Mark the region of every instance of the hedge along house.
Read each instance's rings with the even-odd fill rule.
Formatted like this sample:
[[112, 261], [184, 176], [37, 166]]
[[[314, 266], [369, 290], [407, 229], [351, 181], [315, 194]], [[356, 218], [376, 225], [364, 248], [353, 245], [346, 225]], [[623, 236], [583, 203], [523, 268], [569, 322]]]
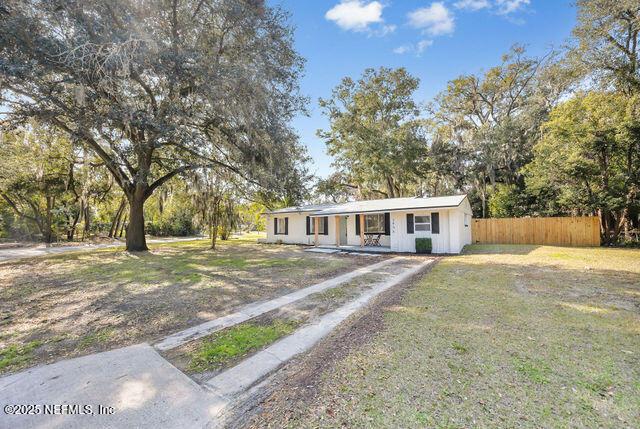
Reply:
[[424, 198], [418, 197], [386, 199], [350, 202], [339, 204], [312, 205], [286, 208], [267, 212], [267, 242], [313, 245], [330, 248], [385, 252], [403, 252], [414, 253], [416, 249], [416, 238], [430, 238], [432, 242], [432, 253], [455, 254], [460, 253], [465, 244], [471, 244], [471, 224], [472, 214], [470, 204], [466, 195], [452, 196]]

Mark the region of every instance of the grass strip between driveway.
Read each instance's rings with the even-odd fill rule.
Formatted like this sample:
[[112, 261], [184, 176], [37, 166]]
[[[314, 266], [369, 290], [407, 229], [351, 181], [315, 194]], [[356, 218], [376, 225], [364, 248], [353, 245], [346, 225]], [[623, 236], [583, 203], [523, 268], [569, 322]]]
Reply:
[[265, 326], [254, 323], [245, 323], [237, 325], [214, 334], [201, 342], [197, 350], [191, 354], [191, 359], [189, 365], [189, 371], [200, 372], [217, 370], [230, 362], [264, 347], [289, 334], [295, 330], [299, 323], [291, 320], [274, 320]]

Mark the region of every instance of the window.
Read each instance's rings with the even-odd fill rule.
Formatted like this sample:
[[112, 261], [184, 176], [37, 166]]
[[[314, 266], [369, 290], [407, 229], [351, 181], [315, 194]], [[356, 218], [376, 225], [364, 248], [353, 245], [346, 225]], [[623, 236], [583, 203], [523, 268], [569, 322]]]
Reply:
[[276, 234], [281, 235], [287, 234], [286, 233], [286, 226], [285, 219], [287, 218], [277, 218], [277, 223]]
[[365, 233], [378, 233], [383, 234], [385, 231], [385, 217], [383, 213], [379, 214], [365, 215]]
[[422, 216], [415, 216], [414, 219], [414, 227], [415, 231], [431, 231], [431, 220], [429, 215], [426, 215]]
[[469, 226], [470, 216], [471, 215], [465, 214], [464, 215], [464, 226], [467, 227]]
[[[325, 217], [319, 217], [318, 220], [318, 234], [320, 235], [324, 235], [326, 234], [325, 227]], [[315, 218], [310, 218], [310, 225], [309, 229], [310, 231], [310, 235], [314, 235], [315, 233]]]

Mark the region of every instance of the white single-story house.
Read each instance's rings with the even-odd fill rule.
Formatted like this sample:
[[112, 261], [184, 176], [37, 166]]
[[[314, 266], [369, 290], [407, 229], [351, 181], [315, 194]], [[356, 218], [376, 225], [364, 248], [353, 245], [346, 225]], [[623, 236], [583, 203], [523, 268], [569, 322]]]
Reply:
[[416, 253], [415, 238], [432, 238], [432, 253], [445, 254], [459, 254], [464, 246], [471, 243], [471, 225], [472, 213], [470, 204], [466, 195], [456, 195], [430, 198], [414, 197], [359, 201], [335, 204], [310, 205], [286, 208], [265, 212], [267, 220], [267, 242], [312, 245], [349, 250], [360, 250]]

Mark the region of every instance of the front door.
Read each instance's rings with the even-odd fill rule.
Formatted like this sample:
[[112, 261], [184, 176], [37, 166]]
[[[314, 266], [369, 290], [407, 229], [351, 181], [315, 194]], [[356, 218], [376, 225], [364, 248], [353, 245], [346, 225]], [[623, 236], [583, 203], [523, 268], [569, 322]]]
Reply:
[[347, 220], [347, 216], [342, 216], [340, 219], [340, 233], [339, 235], [340, 245], [347, 245], [347, 224], [348, 224]]

